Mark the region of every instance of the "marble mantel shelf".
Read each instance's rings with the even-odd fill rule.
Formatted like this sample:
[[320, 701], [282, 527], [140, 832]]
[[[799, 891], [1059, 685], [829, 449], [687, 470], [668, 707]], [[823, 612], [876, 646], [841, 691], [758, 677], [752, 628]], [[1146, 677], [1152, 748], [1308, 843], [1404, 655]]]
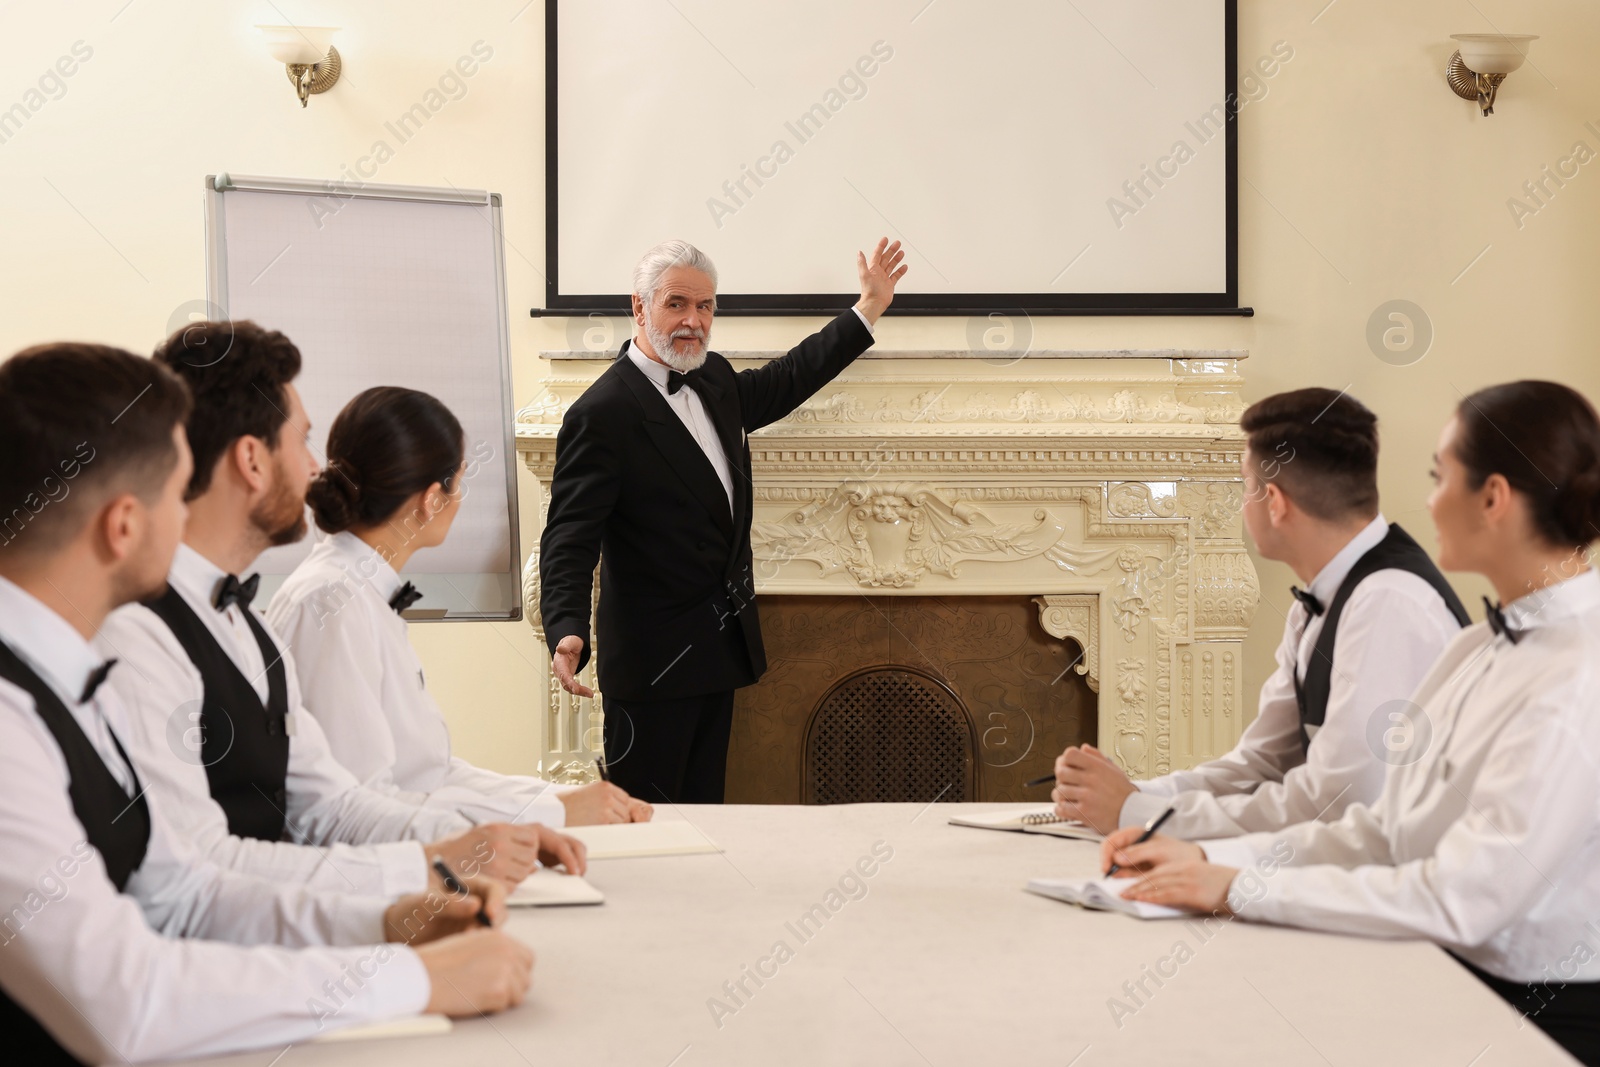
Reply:
[[[1214, 349], [1036, 351], [1014, 361], [932, 352], [876, 353], [883, 362], [853, 364], [792, 414], [750, 436], [757, 595], [1022, 595], [1036, 605], [1042, 630], [1081, 651], [1074, 668], [1097, 694], [1099, 742], [1136, 778], [1165, 773], [1227, 752], [1241, 731], [1242, 643], [1259, 601], [1259, 583], [1242, 538], [1241, 351]], [[567, 408], [610, 364], [610, 354], [554, 352], [540, 392], [517, 415], [517, 449], [541, 488], [541, 516], [548, 498], [557, 433]], [[564, 693], [544, 664], [541, 775], [564, 781], [588, 780], [599, 745], [601, 704]], [[523, 572], [526, 616], [542, 638], [536, 546]], [[781, 352], [724, 352], [741, 364]]]

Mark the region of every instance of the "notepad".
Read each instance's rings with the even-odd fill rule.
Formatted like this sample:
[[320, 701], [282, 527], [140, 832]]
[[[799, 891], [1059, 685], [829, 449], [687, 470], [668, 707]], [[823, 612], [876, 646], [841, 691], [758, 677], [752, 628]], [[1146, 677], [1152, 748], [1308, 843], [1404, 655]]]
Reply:
[[580, 876], [565, 874], [555, 870], [543, 870], [525, 879], [508, 895], [507, 904], [512, 907], [537, 907], [600, 904], [605, 900], [604, 894]]
[[1074, 820], [1065, 820], [1056, 815], [1053, 808], [1046, 807], [1024, 811], [1006, 811], [952, 816], [949, 820], [950, 825], [987, 829], [1043, 834], [1099, 842], [1104, 837], [1085, 823]]
[[425, 1036], [449, 1033], [453, 1028], [452, 1022], [447, 1016], [439, 1014], [424, 1014], [382, 1022], [355, 1026], [325, 1034], [312, 1039], [313, 1044], [345, 1041]]
[[723, 852], [722, 848], [686, 821], [647, 822], [567, 827], [562, 831], [586, 844], [588, 860]]
[[1100, 878], [1096, 879], [1031, 879], [1026, 886], [1028, 891], [1089, 909], [1121, 912], [1143, 919], [1173, 918], [1187, 915], [1183, 910], [1145, 902], [1128, 900], [1121, 895], [1126, 889], [1135, 883], [1137, 879]]

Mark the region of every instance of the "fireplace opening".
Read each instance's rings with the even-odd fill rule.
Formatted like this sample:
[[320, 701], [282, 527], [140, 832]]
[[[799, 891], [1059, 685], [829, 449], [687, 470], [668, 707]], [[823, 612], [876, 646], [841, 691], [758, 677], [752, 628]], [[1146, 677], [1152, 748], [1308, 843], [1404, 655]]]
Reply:
[[1097, 697], [1077, 671], [1083, 652], [1075, 643], [1053, 638], [1039, 626], [1037, 604], [1026, 596], [761, 596], [758, 600], [769, 667], [761, 682], [737, 693], [729, 755], [726, 796], [729, 803], [828, 803], [912, 801], [1047, 801], [1049, 788], [1024, 789], [1023, 782], [1051, 772], [1056, 756], [1069, 745], [1096, 741]]

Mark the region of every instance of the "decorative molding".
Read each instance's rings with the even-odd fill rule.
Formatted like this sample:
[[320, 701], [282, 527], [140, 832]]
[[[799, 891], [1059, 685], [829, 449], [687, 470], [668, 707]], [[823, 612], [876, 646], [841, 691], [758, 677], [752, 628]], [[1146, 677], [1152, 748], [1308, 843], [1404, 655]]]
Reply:
[[[1242, 539], [1240, 466], [1245, 443], [1236, 421], [1243, 407], [1238, 353], [1189, 350], [1070, 360], [1033, 355], [1018, 363], [897, 354], [893, 361], [851, 368], [795, 412], [748, 437], [755, 495], [752, 538], [759, 595], [1021, 595], [1037, 604], [1041, 627], [1055, 639], [1076, 641], [1084, 655], [1071, 669], [1085, 676], [1098, 701], [1097, 735], [1129, 773], [1167, 773], [1226, 750], [1237, 735], [1241, 647], [1260, 599], [1259, 582]], [[570, 404], [606, 369], [606, 358], [552, 363], [539, 395], [517, 413], [517, 447], [548, 500], [558, 429]], [[582, 764], [595, 753], [596, 704], [541, 685], [550, 715], [543, 720], [547, 767]], [[530, 623], [538, 626], [536, 569], [523, 575]]]
[[1070, 669], [1081, 676], [1085, 676], [1088, 687], [1097, 694], [1100, 690], [1100, 652], [1099, 597], [1094, 594], [1040, 595], [1033, 600], [1039, 606], [1039, 619], [1041, 627], [1054, 638], [1074, 641], [1080, 647], [1080, 656]]

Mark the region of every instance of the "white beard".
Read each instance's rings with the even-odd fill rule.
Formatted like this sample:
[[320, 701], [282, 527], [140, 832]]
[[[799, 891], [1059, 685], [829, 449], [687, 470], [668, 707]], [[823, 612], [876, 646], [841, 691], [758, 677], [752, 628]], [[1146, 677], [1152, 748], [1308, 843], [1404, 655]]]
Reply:
[[683, 331], [676, 331], [672, 334], [664, 333], [657, 329], [652, 319], [647, 316], [644, 331], [651, 346], [662, 362], [680, 373], [688, 373], [698, 369], [705, 363], [707, 356], [707, 336], [699, 336], [697, 350], [688, 354], [681, 354], [674, 348], [673, 336], [686, 337], [692, 335]]

